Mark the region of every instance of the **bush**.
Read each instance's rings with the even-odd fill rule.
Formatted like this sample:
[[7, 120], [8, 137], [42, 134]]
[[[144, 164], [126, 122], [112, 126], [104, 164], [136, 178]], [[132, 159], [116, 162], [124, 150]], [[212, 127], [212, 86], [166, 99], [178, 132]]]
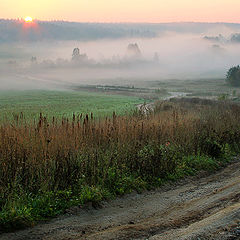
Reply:
[[239, 65], [234, 67], [233, 67], [228, 70], [227, 75], [226, 82], [232, 86], [237, 87], [239, 87], [240, 85], [240, 67]]

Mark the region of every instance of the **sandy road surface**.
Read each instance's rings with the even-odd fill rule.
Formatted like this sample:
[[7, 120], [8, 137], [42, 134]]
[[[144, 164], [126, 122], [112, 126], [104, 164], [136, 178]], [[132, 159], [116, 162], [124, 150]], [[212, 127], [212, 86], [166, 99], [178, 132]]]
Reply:
[[40, 224], [33, 228], [13, 233], [4, 234], [0, 235], [0, 239], [8, 240], [45, 239], [71, 240], [76, 239], [147, 239], [151, 240], [162, 239], [194, 239], [198, 240], [207, 239], [240, 239], [240, 160], [235, 160], [232, 164], [218, 172], [209, 176], [190, 177], [177, 183], [170, 183], [155, 191], [147, 192], [140, 194], [134, 193], [107, 203], [103, 203], [100, 209], [95, 209], [90, 206], [84, 210], [77, 207], [69, 210], [67, 214], [58, 218], [54, 219], [47, 223]]

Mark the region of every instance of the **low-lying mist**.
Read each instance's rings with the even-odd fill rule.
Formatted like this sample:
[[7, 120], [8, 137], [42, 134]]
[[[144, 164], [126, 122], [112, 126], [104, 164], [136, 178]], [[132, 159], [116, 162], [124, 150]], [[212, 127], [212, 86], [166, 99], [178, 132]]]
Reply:
[[225, 27], [222, 31], [218, 28], [212, 30], [212, 32], [208, 29], [206, 33], [181, 33], [165, 31], [156, 37], [140, 38], [124, 38], [106, 39], [83, 41], [69, 41], [47, 40], [35, 42], [22, 42], [0, 43], [0, 90], [13, 89], [46, 89], [69, 88], [77, 85], [106, 84], [119, 85], [138, 84], [138, 80], [144, 81], [155, 80], [182, 79], [219, 78], [224, 78], [228, 69], [234, 65], [238, 65], [240, 61], [240, 44], [231, 42], [218, 41], [203, 37], [219, 32], [219, 34], [231, 34], [231, 29]]

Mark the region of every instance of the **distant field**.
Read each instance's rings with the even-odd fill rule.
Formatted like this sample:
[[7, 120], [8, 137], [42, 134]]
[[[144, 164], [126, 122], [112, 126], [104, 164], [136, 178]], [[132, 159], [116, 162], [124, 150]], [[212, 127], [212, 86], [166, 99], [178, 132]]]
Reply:
[[58, 117], [71, 117], [73, 113], [80, 114], [93, 113], [95, 117], [107, 116], [111, 115], [114, 111], [118, 114], [123, 114], [134, 109], [136, 104], [140, 104], [144, 101], [137, 97], [113, 95], [110, 95], [98, 93], [92, 93], [80, 91], [16, 91], [0, 92], [0, 116], [1, 120], [6, 119], [12, 119], [14, 114], [19, 114], [22, 112], [27, 119], [32, 119], [37, 118], [40, 112], [49, 117], [53, 116]]
[[[203, 78], [201, 79], [164, 79], [162, 80], [154, 79], [147, 81], [143, 79], [138, 80], [136, 79], [132, 79], [128, 81], [128, 85], [113, 86], [109, 85], [103, 85], [81, 86], [74, 88], [77, 90], [86, 90], [92, 92], [102, 92], [110, 94], [117, 94], [129, 96], [135, 96], [146, 99], [146, 100], [155, 101], [159, 99], [163, 99], [175, 94], [173, 93], [185, 93], [189, 97], [197, 97], [210, 98], [217, 99], [223, 95], [231, 96], [240, 98], [240, 88], [230, 86], [226, 82], [224, 78]], [[121, 81], [126, 83], [126, 80]]]
[[156, 88], [165, 89], [170, 92], [183, 92], [188, 93], [192, 96], [207, 97], [212, 97], [219, 96], [223, 94], [232, 94], [233, 91], [237, 92], [234, 94], [239, 95], [240, 93], [240, 89], [238, 88], [227, 85], [225, 79], [218, 79], [211, 78], [207, 79], [201, 79], [183, 80], [179, 79], [173, 80], [175, 79], [163, 81], [153, 81], [150, 83], [152, 87]]

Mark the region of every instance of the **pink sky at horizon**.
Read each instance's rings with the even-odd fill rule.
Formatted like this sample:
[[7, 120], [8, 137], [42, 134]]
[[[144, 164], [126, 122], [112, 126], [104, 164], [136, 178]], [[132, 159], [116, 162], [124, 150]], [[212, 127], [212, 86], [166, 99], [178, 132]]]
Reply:
[[36, 19], [43, 20], [60, 20], [84, 22], [147, 22], [151, 23], [164, 22], [231, 22], [240, 23], [240, 17], [239, 13], [240, 5], [240, 0], [203, 0], [199, 1], [185, 0], [100, 0], [30, 0], [0, 0], [0, 18], [15, 19], [30, 16]]

